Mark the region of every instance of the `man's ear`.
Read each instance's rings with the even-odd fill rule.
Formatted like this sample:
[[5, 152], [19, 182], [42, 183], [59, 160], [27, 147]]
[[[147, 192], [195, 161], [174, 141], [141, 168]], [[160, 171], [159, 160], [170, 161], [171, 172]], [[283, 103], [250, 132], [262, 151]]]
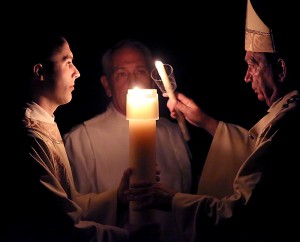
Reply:
[[35, 64], [33, 68], [34, 75], [36, 79], [43, 80], [44, 80], [44, 76], [43, 74], [44, 72], [42, 64]]
[[108, 80], [106, 75], [102, 75], [100, 79], [101, 81], [101, 83], [105, 91], [107, 96], [110, 97], [112, 96], [111, 89], [109, 82], [109, 80]]
[[279, 64], [278, 69], [279, 69], [278, 74], [278, 79], [280, 83], [281, 81], [281, 83], [285, 80], [286, 76], [286, 65], [285, 61], [281, 58], [279, 58], [278, 61], [278, 66]]

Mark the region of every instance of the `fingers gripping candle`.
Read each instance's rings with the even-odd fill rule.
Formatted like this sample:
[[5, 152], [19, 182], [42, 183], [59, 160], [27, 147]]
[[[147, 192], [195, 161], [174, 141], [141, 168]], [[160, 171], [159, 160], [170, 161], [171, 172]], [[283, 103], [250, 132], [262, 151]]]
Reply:
[[[156, 122], [159, 118], [158, 94], [156, 89], [135, 89], [129, 89], [127, 94], [126, 113], [126, 117], [129, 122], [129, 166], [132, 168], [133, 172], [130, 179], [130, 183], [142, 180], [147, 180], [155, 183], [156, 173]], [[151, 219], [147, 211], [140, 212], [132, 211], [136, 203], [132, 202], [130, 204], [130, 223], [138, 225], [148, 222], [147, 220]]]

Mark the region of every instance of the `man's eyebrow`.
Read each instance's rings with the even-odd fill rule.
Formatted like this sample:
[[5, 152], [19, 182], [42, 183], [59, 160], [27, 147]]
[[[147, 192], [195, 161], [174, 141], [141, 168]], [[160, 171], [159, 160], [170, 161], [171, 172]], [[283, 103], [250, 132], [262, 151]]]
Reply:
[[249, 56], [251, 57], [244, 60], [248, 63], [249, 63], [249, 62], [253, 64], [257, 64], [257, 62], [254, 56], [252, 55], [253, 56]]

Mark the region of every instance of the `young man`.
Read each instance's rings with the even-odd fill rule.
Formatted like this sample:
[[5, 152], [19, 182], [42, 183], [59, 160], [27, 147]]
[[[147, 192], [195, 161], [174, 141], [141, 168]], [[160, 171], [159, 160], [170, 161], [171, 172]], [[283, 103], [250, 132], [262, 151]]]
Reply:
[[[85, 195], [78, 193], [75, 187], [70, 165], [61, 136], [56, 123], [54, 113], [59, 106], [69, 103], [72, 98], [72, 92], [75, 87], [75, 80], [81, 75], [73, 62], [73, 54], [66, 38], [54, 33], [44, 34], [37, 31], [29, 42], [24, 42], [26, 48], [25, 52], [24, 75], [28, 74], [29, 83], [26, 90], [31, 94], [25, 99], [26, 103], [22, 109], [17, 124], [18, 131], [15, 146], [16, 150], [14, 163], [7, 164], [7, 168], [14, 171], [14, 182], [8, 185], [7, 208], [10, 212], [6, 224], [5, 234], [1, 234], [5, 241], [116, 241], [135, 241], [140, 239], [134, 228], [123, 229], [111, 226], [117, 215], [117, 208], [126, 207], [122, 202], [127, 203], [121, 197], [122, 191], [128, 186], [130, 170], [126, 169], [118, 187], [106, 193], [97, 194], [91, 193]], [[160, 234], [156, 226], [150, 226], [150, 235]], [[146, 235], [148, 230], [141, 228], [142, 234]]]

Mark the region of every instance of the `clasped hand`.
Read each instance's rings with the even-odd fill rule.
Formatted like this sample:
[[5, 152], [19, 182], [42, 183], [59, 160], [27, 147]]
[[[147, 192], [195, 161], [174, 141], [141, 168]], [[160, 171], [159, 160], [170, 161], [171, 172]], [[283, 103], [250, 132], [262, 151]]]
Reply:
[[161, 183], [152, 183], [145, 181], [140, 181], [131, 184], [128, 190], [124, 191], [124, 195], [126, 195], [128, 201], [133, 201], [137, 202], [136, 205], [135, 210], [156, 209], [167, 211], [171, 211], [172, 205], [172, 199], [176, 192]]

